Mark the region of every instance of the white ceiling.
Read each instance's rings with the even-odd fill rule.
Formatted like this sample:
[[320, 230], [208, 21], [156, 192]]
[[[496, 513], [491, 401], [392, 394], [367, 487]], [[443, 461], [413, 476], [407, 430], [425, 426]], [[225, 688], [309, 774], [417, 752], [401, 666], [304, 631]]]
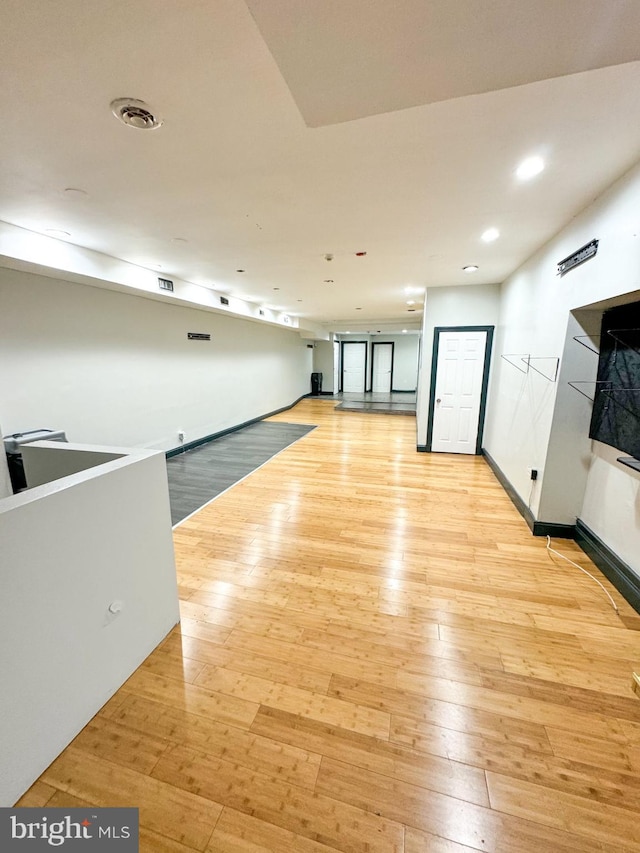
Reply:
[[[640, 157], [640, 13], [638, 0], [430, 0], [105, 0], [3, 0], [0, 36], [0, 219], [31, 230], [64, 229], [74, 243], [196, 283], [206, 284], [340, 329], [351, 323], [408, 323], [405, 287], [500, 282]], [[158, 131], [139, 131], [120, 125], [110, 113], [110, 101], [126, 96], [143, 99], [165, 119]], [[520, 160], [533, 153], [544, 156], [548, 169], [529, 184], [518, 183], [514, 171]], [[500, 228], [501, 238], [488, 246], [479, 237], [488, 226]], [[481, 268], [471, 277], [460, 268], [473, 262]]]

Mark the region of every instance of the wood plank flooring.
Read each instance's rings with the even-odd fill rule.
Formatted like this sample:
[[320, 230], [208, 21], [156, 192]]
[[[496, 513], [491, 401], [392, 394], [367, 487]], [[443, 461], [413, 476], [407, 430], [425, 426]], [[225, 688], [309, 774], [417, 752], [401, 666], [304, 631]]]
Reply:
[[[183, 620], [20, 801], [20, 805], [129, 805], [141, 808], [141, 850], [174, 853], [473, 853], [640, 853], [640, 700], [631, 689], [631, 672], [640, 665], [640, 619], [603, 578], [621, 610], [617, 616], [598, 587], [576, 569], [549, 556], [543, 540], [534, 538], [481, 458], [416, 453], [413, 419], [334, 411], [335, 400], [309, 399], [272, 420], [319, 426], [175, 530]], [[556, 541], [561, 551], [602, 577], [573, 542]]]

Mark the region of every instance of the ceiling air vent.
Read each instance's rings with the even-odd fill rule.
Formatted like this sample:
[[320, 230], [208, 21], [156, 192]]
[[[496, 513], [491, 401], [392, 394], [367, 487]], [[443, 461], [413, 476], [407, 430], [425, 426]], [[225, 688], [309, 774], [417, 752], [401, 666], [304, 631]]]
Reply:
[[113, 115], [126, 125], [138, 129], [156, 129], [162, 125], [163, 120], [153, 113], [147, 104], [137, 99], [131, 98], [120, 98], [111, 102], [111, 108]]
[[159, 289], [172, 292], [174, 291], [174, 285], [173, 281], [165, 278], [158, 277], [158, 283]]
[[228, 306], [229, 304], [229, 300], [227, 297], [221, 296], [220, 297], [220, 304]]

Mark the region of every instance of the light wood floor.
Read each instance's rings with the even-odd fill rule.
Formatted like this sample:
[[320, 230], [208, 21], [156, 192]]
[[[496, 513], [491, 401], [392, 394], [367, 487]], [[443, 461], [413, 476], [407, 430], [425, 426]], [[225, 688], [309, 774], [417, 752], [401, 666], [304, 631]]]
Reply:
[[[416, 453], [413, 419], [334, 412], [332, 401], [308, 399], [276, 419], [320, 426], [175, 531], [183, 621], [24, 796], [20, 805], [140, 806], [143, 850], [171, 852], [273, 853], [467, 853], [478, 850], [500, 853], [622, 853], [640, 850], [640, 700], [631, 692], [631, 672], [640, 662], [640, 619], [608, 584], [621, 610], [617, 616], [598, 587], [575, 568], [550, 558], [541, 539], [534, 538], [481, 458]], [[558, 541], [559, 549], [585, 566], [592, 565], [572, 542]]]

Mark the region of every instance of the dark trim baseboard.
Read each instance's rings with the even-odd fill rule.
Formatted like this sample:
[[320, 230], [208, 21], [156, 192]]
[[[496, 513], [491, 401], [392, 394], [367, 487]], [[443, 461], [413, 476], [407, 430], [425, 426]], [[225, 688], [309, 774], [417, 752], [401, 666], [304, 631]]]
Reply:
[[543, 537], [549, 536], [553, 538], [570, 539], [572, 540], [576, 538], [576, 530], [575, 525], [547, 522], [543, 522], [535, 520], [532, 529], [533, 535]]
[[555, 538], [576, 539], [575, 525], [546, 522], [536, 520], [531, 510], [516, 491], [496, 462], [486, 449], [482, 448], [481, 452], [496, 477], [516, 508], [525, 520], [534, 536], [550, 536]]
[[417, 445], [416, 449], [418, 453], [419, 452], [429, 452], [427, 445]]
[[292, 408], [303, 399], [313, 396], [310, 394], [305, 394], [300, 397], [291, 404], [220, 431], [197, 439], [180, 446], [166, 451], [165, 454], [166, 458], [170, 458], [236, 431], [240, 430], [255, 423], [259, 422], [267, 418], [288, 410]]
[[403, 389], [395, 389], [391, 388], [391, 393], [401, 393], [414, 394], [416, 393], [416, 389], [411, 390]]
[[635, 610], [640, 614], [640, 577], [623, 561], [592, 531], [578, 518], [576, 522], [576, 541], [582, 549]]

